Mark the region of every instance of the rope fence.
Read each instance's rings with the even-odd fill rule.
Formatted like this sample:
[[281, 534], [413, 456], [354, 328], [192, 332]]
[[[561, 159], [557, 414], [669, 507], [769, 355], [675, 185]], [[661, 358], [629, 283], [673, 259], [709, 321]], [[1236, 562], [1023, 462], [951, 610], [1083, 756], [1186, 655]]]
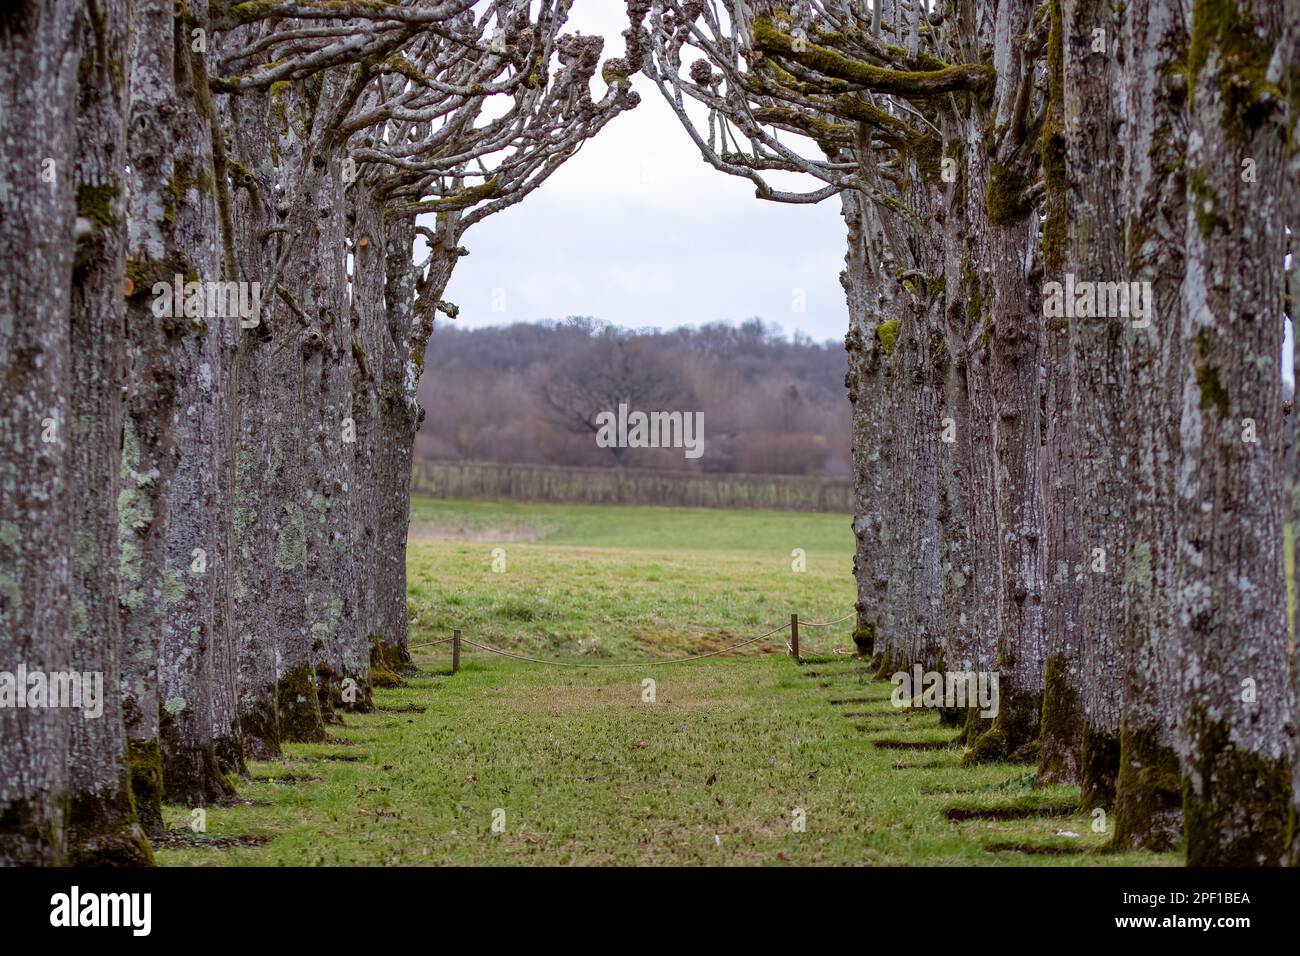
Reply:
[[451, 637], [409, 645], [409, 650], [451, 643], [453, 647], [452, 674], [459, 671], [461, 647], [466, 645], [504, 657], [542, 665], [587, 668], [606, 668], [648, 667], [691, 662], [719, 656], [741, 648], [767, 640], [779, 633], [789, 631], [790, 637], [786, 645], [791, 657], [802, 664], [799, 646], [799, 630], [801, 626], [819, 628], [835, 626], [855, 618], [854, 613], [833, 621], [816, 622], [799, 620], [797, 613], [792, 613], [788, 624], [777, 625], [761, 635], [737, 642], [720, 649], [686, 657], [628, 662], [599, 663], [549, 660], [527, 656], [464, 637], [459, 629], [454, 629]]

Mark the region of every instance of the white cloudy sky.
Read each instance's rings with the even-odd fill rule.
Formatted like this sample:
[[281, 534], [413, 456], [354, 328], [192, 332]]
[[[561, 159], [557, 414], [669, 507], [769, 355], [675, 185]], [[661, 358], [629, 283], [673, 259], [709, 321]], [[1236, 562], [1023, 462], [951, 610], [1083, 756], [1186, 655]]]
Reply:
[[[458, 263], [445, 297], [461, 307], [457, 325], [471, 327], [587, 314], [629, 327], [670, 327], [722, 320], [738, 322], [757, 315], [790, 331], [801, 330], [819, 340], [843, 338], [847, 315], [838, 276], [843, 265], [844, 231], [837, 198], [812, 206], [793, 206], [756, 200], [752, 184], [708, 167], [656, 89], [643, 77], [633, 78], [642, 104], [614, 120], [535, 193], [520, 204], [487, 219], [466, 233], [463, 243], [472, 253]], [[578, 0], [568, 29], [606, 37], [605, 56], [622, 54], [623, 0]], [[806, 303], [805, 312], [794, 311], [800, 290]], [[603, 82], [593, 81], [593, 96], [603, 95]]]

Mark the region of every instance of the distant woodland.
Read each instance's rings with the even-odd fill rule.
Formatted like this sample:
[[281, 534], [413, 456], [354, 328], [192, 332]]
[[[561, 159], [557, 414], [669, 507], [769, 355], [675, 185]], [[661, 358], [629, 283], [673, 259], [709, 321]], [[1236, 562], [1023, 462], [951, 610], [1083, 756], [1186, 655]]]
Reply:
[[[467, 460], [594, 467], [627, 467], [710, 472], [848, 477], [850, 405], [845, 401], [846, 354], [840, 341], [817, 342], [802, 333], [785, 334], [779, 326], [756, 318], [737, 325], [715, 323], [692, 329], [628, 330], [586, 316], [464, 331], [442, 318], [430, 338], [419, 402], [430, 411], [417, 437], [416, 456], [426, 460]], [[688, 461], [680, 449], [600, 448], [595, 441], [595, 415], [616, 408], [620, 401], [643, 411], [674, 410], [703, 413], [704, 455]]]

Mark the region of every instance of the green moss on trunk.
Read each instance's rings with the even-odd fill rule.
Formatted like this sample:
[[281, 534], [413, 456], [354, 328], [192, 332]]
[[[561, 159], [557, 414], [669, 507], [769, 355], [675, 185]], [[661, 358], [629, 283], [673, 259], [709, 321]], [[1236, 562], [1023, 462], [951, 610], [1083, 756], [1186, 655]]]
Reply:
[[132, 798], [136, 807], [137, 817], [146, 834], [152, 837], [161, 837], [164, 831], [161, 808], [163, 795], [163, 766], [160, 745], [156, 739], [148, 740], [127, 740], [126, 759]]
[[162, 753], [163, 801], [190, 807], [205, 806], [223, 801], [235, 796], [235, 789], [221, 769], [212, 742], [195, 741], [182, 734], [174, 717], [163, 709], [160, 722], [159, 742]]
[[965, 746], [970, 747], [988, 730], [992, 727], [993, 719], [981, 716], [978, 708], [971, 707], [966, 709], [964, 724], [958, 739]]
[[1277, 866], [1285, 860], [1288, 846], [1288, 824], [1291, 811], [1291, 767], [1287, 757], [1270, 758], [1238, 747], [1231, 739], [1228, 725], [1196, 707], [1190, 712], [1187, 729], [1192, 761], [1189, 773], [1183, 784], [1183, 804], [1188, 866]]
[[344, 706], [342, 698], [342, 684], [335, 670], [327, 663], [321, 662], [316, 665], [316, 689], [322, 722], [328, 725], [341, 725], [343, 721], [340, 712]]
[[369, 713], [374, 711], [372, 680], [369, 674], [354, 674], [345, 675], [344, 681], [351, 680], [354, 685], [354, 699], [350, 701], [343, 699], [341, 703], [342, 709], [354, 713]]
[[276, 689], [273, 685], [263, 688], [258, 696], [258, 701], [251, 710], [240, 716], [240, 729], [243, 739], [246, 758], [254, 760], [278, 760], [283, 754], [280, 736], [278, 710], [276, 704]]
[[998, 712], [990, 727], [977, 738], [963, 757], [963, 765], [1008, 761], [1022, 761], [1029, 755], [1026, 748], [1033, 743], [1038, 733], [1043, 694], [1016, 688], [1012, 682], [1006, 681], [1007, 688], [1000, 693]]
[[861, 623], [854, 629], [852, 637], [859, 654], [865, 657], [871, 657], [875, 652], [876, 626], [874, 622]]
[[1024, 172], [1017, 167], [995, 162], [990, 164], [990, 173], [986, 196], [986, 210], [991, 224], [1004, 226], [1016, 224], [1028, 218], [1034, 207], [1027, 197], [1027, 191], [1030, 184]]
[[61, 797], [51, 801], [54, 805], [63, 804], [63, 811], [52, 816], [44, 805], [22, 798], [0, 804], [0, 857], [22, 864], [35, 865], [59, 865], [63, 862], [65, 831], [58, 825], [58, 819], [66, 819], [66, 799]]
[[1080, 759], [1079, 748], [1082, 734], [1083, 716], [1077, 692], [1070, 681], [1074, 663], [1065, 656], [1052, 656], [1045, 662], [1044, 677], [1043, 707], [1040, 724], [1039, 779], [1042, 783], [1074, 782], [1078, 776]]
[[1243, 146], [1249, 143], [1255, 132], [1284, 104], [1284, 96], [1278, 85], [1270, 80], [1269, 70], [1273, 44], [1260, 35], [1257, 23], [1248, 10], [1244, 10], [1238, 0], [1194, 0], [1188, 56], [1189, 92], [1194, 94], [1198, 75], [1213, 63], [1217, 64], [1215, 79], [1223, 104], [1222, 125], [1236, 143]]
[[132, 791], [132, 775], [129, 767], [124, 767], [118, 786], [109, 792], [98, 794], [74, 794], [70, 802], [68, 824], [68, 846], [67, 863], [74, 866], [153, 866], [154, 862], [152, 848], [144, 829], [140, 824]]
[[1170, 849], [1180, 838], [1182, 819], [1182, 800], [1179, 758], [1173, 749], [1161, 743], [1155, 734], [1148, 730], [1134, 730], [1126, 725], [1120, 728], [1120, 762], [1116, 788], [1113, 819], [1114, 831], [1111, 848], [1118, 850], [1144, 849], [1160, 852]]
[[282, 676], [277, 685], [276, 698], [280, 724], [280, 733], [282, 741], [305, 742], [321, 742], [328, 739], [320, 709], [314, 670], [310, 665], [301, 665]]
[[1117, 736], [1104, 729], [1085, 721], [1080, 747], [1080, 767], [1079, 774], [1080, 796], [1080, 807], [1085, 813], [1097, 808], [1109, 810], [1114, 806], [1116, 782], [1118, 775], [1120, 756], [1120, 744]]
[[410, 659], [409, 653], [405, 647], [384, 643], [378, 635], [371, 635], [371, 680], [374, 687], [400, 687], [405, 685], [402, 675], [406, 673], [414, 673], [415, 669]]
[[215, 738], [213, 742], [213, 748], [219, 767], [223, 774], [243, 776], [248, 776], [243, 742], [237, 726], [232, 726], [231, 733]]

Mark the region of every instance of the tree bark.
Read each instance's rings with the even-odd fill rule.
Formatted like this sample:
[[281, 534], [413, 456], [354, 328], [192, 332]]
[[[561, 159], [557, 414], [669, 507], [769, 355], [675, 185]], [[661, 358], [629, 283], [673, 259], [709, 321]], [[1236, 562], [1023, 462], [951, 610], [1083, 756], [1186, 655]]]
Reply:
[[[11, 674], [65, 670], [70, 657], [71, 552], [74, 480], [69, 456], [71, 375], [69, 326], [74, 244], [77, 71], [81, 37], [77, 3], [69, 0], [24, 4], [0, 20], [0, 144], [0, 244], [6, 264], [0, 272], [0, 377], [6, 401], [0, 416], [0, 671]], [[67, 797], [67, 709], [56, 707], [15, 707], [10, 700], [0, 710], [0, 865], [52, 865], [63, 861]], [[26, 684], [11, 690], [27, 694]]]
[[[1082, 564], [1077, 593], [1086, 751], [1081, 782], [1084, 809], [1111, 808], [1119, 766], [1110, 759], [1118, 752], [1120, 705], [1120, 623], [1123, 619], [1124, 581], [1129, 570], [1129, 491], [1134, 461], [1132, 417], [1136, 414], [1127, 390], [1131, 323], [1125, 315], [1072, 316], [1066, 315], [1073, 370], [1071, 396], [1077, 499], [1088, 504], [1076, 513]], [[1125, 278], [1121, 246], [1114, 236], [1114, 224], [1122, 221], [1121, 202], [1124, 116], [1119, 94], [1118, 25], [1113, 5], [1062, 0], [1064, 160], [1068, 186], [1065, 270], [1079, 282], [1112, 283]], [[1096, 38], [1103, 39], [1105, 50], [1094, 50]]]
[[[1287, 273], [1288, 285], [1285, 300], [1292, 330], [1293, 383], [1295, 368], [1300, 367], [1300, 339], [1295, 334], [1297, 315], [1296, 305], [1300, 300], [1300, 267], [1296, 255], [1300, 250], [1300, 150], [1292, 150], [1283, 177], [1283, 208], [1290, 235], [1291, 266]], [[1290, 867], [1300, 866], [1300, 825], [1294, 822], [1300, 820], [1300, 642], [1295, 641], [1293, 624], [1291, 673], [1292, 685], [1292, 793]], [[1286, 0], [1286, 32], [1280, 48], [1283, 54], [1283, 61], [1292, 65], [1282, 81], [1290, 104], [1290, 143], [1300, 142], [1300, 82], [1300, 70], [1295, 69], [1295, 64], [1300, 64], [1300, 0]], [[1293, 530], [1300, 521], [1300, 472], [1296, 469], [1300, 458], [1300, 416], [1294, 408], [1294, 388], [1291, 418], [1290, 494], [1288, 516]], [[1300, 538], [1292, 537], [1293, 558], [1300, 558]]]
[[153, 863], [152, 850], [137, 817], [126, 756], [126, 740], [119, 686], [121, 677], [122, 619], [118, 603], [119, 546], [117, 496], [112, 492], [120, 471], [126, 353], [123, 283], [127, 235], [124, 179], [128, 85], [126, 66], [128, 20], [125, 0], [101, 0], [94, 12], [83, 6], [78, 24], [84, 54], [81, 61], [77, 105], [77, 197], [83, 232], [77, 244], [71, 312], [71, 477], [73, 516], [71, 592], [72, 671], [102, 675], [102, 711], [96, 718], [74, 713], [70, 717], [68, 841], [69, 860], [78, 865], [137, 865]]
[[[1263, 84], [1282, 33], [1282, 9], [1270, 0], [1245, 0], [1238, 4], [1197, 4], [1193, 9], [1189, 55], [1187, 271], [1182, 322], [1182, 465], [1178, 478], [1178, 622], [1186, 652], [1183, 688], [1185, 738], [1180, 742], [1188, 865], [1276, 865], [1285, 859], [1291, 781], [1285, 581], [1282, 562], [1281, 461], [1283, 441], [1277, 361], [1282, 337], [1283, 189], [1285, 139], [1278, 98]], [[1254, 183], [1243, 176], [1244, 159], [1254, 160]]]
[[[233, 720], [233, 698], [222, 685], [229, 618], [225, 595], [229, 507], [223, 508], [223, 453], [227, 450], [228, 364], [238, 318], [192, 309], [187, 301], [184, 318], [178, 319], [173, 357], [177, 385], [175, 405], [175, 470], [162, 495], [166, 517], [162, 590], [163, 624], [159, 662], [160, 728], [165, 800], [193, 807], [210, 804], [234, 794], [217, 754], [230, 744], [213, 735], [215, 723], [238, 735]], [[171, 239], [175, 258], [186, 266], [182, 273], [186, 281], [222, 281], [212, 146], [212, 106], [201, 52], [192, 50], [192, 30], [206, 28], [206, 3], [199, 1], [178, 10], [171, 39], [175, 57], [177, 122], [171, 190], [176, 199]]]
[[[283, 315], [273, 324], [274, 303], [261, 298], [258, 325], [242, 330], [236, 360], [237, 446], [234, 453], [234, 503], [231, 552], [236, 558], [232, 582], [233, 631], [238, 661], [238, 718], [247, 758], [272, 761], [282, 755], [280, 717], [277, 701], [278, 657], [276, 609], [282, 597], [277, 591], [276, 532], [281, 503], [276, 495], [276, 480], [283, 462], [276, 425], [281, 413], [276, 401], [284, 385], [274, 365], [279, 335], [288, 335]], [[222, 125], [232, 131], [232, 241], [238, 255], [240, 279], [259, 282], [259, 295], [271, 293], [267, 286], [274, 269], [275, 240], [271, 228], [277, 224], [274, 189], [273, 141], [268, 122], [269, 96], [258, 90], [225, 99]]]
[[[1123, 849], [1166, 850], [1182, 836], [1181, 787], [1176, 746], [1180, 704], [1179, 678], [1183, 665], [1179, 635], [1170, 612], [1175, 605], [1176, 550], [1175, 480], [1181, 455], [1178, 433], [1181, 410], [1180, 337], [1186, 210], [1182, 161], [1186, 151], [1186, 82], [1174, 69], [1188, 41], [1181, 5], [1170, 0], [1136, 0], [1125, 7], [1124, 42], [1124, 84], [1128, 118], [1124, 178], [1127, 279], [1151, 283], [1152, 321], [1147, 329], [1135, 329], [1131, 335], [1126, 426], [1133, 445], [1133, 478], [1129, 495], [1129, 550], [1124, 574], [1125, 606], [1120, 643], [1121, 671], [1120, 767], [1117, 781], [1113, 846]], [[1151, 401], [1134, 402], [1131, 396], [1151, 396]]]
[[[1033, 5], [1018, 0], [999, 4], [992, 13], [996, 86], [989, 116], [977, 105], [972, 108], [974, 147], [967, 156], [971, 184], [988, 183], [969, 205], [975, 269], [986, 276], [990, 308], [988, 319], [994, 491], [999, 532], [997, 542], [1000, 571], [996, 624], [1000, 692], [999, 709], [993, 725], [976, 740], [964, 759], [971, 763], [1011, 758], [1037, 737], [1042, 701], [1044, 653], [1042, 606], [1044, 581], [1042, 540], [1042, 490], [1039, 475], [1040, 415], [1041, 311], [1031, 291], [1032, 253], [1037, 226], [1023, 192], [1028, 186], [1033, 153], [1028, 144], [1022, 111], [1028, 95], [1021, 85], [1032, 82], [1032, 70], [1022, 60], [1022, 46]], [[981, 132], [991, 120], [992, 142], [985, 147]]]
[[319, 99], [303, 80], [286, 89], [273, 90], [271, 108], [275, 117], [280, 186], [287, 212], [275, 254], [282, 267], [272, 360], [278, 387], [273, 399], [272, 475], [270, 497], [276, 503], [275, 588], [275, 635], [279, 665], [277, 703], [283, 740], [309, 742], [328, 740], [316, 670], [318, 654], [307, 618], [313, 580], [310, 566], [313, 505], [308, 493], [309, 429], [313, 427], [307, 416], [313, 384], [312, 369], [320, 364], [319, 355], [325, 345], [313, 296], [316, 267], [309, 252], [317, 250], [316, 222], [321, 173], [310, 154], [311, 135], [323, 118]]
[[386, 304], [386, 239], [388, 231], [383, 203], [369, 181], [356, 183], [351, 193], [354, 215], [352, 232], [353, 392], [352, 413], [356, 429], [353, 506], [353, 538], [357, 570], [357, 636], [363, 641], [358, 680], [358, 710], [371, 707], [371, 690], [376, 680], [391, 685], [400, 679], [387, 667], [373, 672], [369, 650], [377, 646], [381, 629], [377, 600], [379, 555], [377, 551], [381, 512], [377, 492], [377, 472], [385, 451], [380, 444], [380, 376], [388, 336]]
[[[1038, 778], [1042, 783], [1075, 782], [1079, 776], [1083, 721], [1078, 603], [1078, 588], [1084, 570], [1076, 504], [1079, 495], [1076, 470], [1074, 424], [1074, 368], [1068, 319], [1044, 319], [1044, 362], [1046, 377], [1044, 440], [1042, 464], [1045, 578], [1044, 623], [1046, 650], [1042, 715], [1040, 724]], [[1066, 269], [1074, 266], [1067, 258], [1068, 185], [1066, 163], [1064, 36], [1060, 2], [1052, 5], [1047, 55], [1048, 87], [1047, 113], [1039, 142], [1040, 165], [1043, 171], [1045, 220], [1041, 229], [1045, 281], [1064, 282]]]
[[888, 583], [885, 551], [882, 538], [884, 501], [883, 458], [885, 424], [884, 351], [877, 330], [884, 319], [878, 309], [879, 299], [870, 243], [875, 241], [865, 200], [854, 191], [842, 194], [842, 212], [847, 230], [848, 249], [841, 279], [848, 307], [849, 329], [844, 341], [849, 363], [845, 382], [852, 409], [851, 451], [854, 471], [854, 507], [853, 529], [855, 537], [854, 573], [857, 586], [856, 621], [853, 637], [859, 653], [873, 657], [884, 652], [884, 607]]

